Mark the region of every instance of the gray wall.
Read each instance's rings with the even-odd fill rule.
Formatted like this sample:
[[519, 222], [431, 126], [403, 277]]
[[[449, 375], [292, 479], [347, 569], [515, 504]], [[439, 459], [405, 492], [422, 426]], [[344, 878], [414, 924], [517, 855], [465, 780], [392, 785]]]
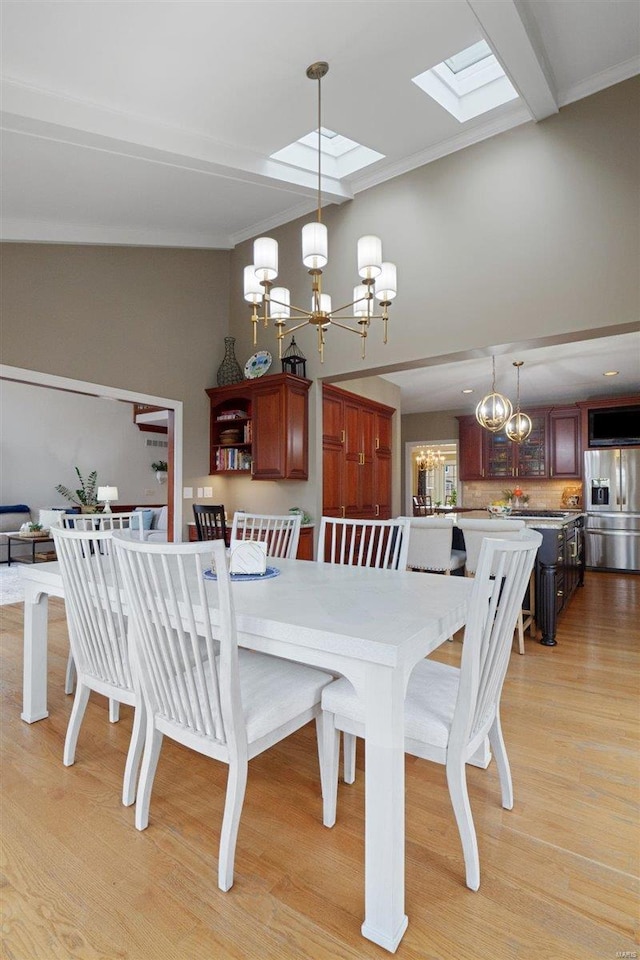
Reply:
[[5, 364], [184, 401], [184, 482], [208, 474], [208, 399], [203, 390], [214, 384], [217, 367], [222, 360], [228, 317], [229, 256], [227, 252], [194, 250], [38, 244], [2, 244], [2, 359]]
[[[560, 113], [538, 124], [529, 123], [441, 159], [358, 195], [354, 201], [327, 208], [323, 215], [329, 231], [329, 263], [322, 287], [337, 300], [348, 300], [356, 279], [356, 243], [362, 233], [376, 233], [383, 238], [383, 258], [397, 262], [400, 292], [393, 305], [387, 347], [373, 328], [367, 342], [367, 360], [361, 361], [358, 338], [336, 330], [328, 333], [324, 365], [319, 364], [312, 331], [300, 330], [295, 339], [307, 356], [310, 375], [328, 377], [349, 373], [379, 371], [380, 365], [410, 365], [425, 358], [637, 321], [640, 311], [638, 190], [640, 167], [640, 77], [563, 108]], [[280, 283], [291, 288], [291, 302], [307, 304], [310, 284], [300, 261], [300, 226], [308, 217], [270, 232], [280, 243]], [[242, 298], [242, 267], [253, 261], [250, 241], [235, 249], [231, 263], [231, 329], [239, 341], [250, 342], [249, 308]], [[260, 349], [277, 350], [274, 331], [259, 331]]]

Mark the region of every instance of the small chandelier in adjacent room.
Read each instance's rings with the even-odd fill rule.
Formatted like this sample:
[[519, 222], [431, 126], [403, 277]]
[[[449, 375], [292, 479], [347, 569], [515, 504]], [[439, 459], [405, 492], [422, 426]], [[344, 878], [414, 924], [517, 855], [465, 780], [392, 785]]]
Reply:
[[[331, 295], [322, 291], [322, 269], [328, 263], [328, 235], [326, 225], [322, 223], [321, 174], [322, 145], [321, 98], [321, 81], [330, 68], [326, 62], [317, 62], [307, 67], [306, 76], [318, 82], [318, 180], [316, 221], [306, 224], [302, 229], [302, 260], [311, 278], [311, 301], [310, 310], [290, 303], [289, 288], [273, 286], [278, 274], [278, 244], [274, 238], [260, 237], [254, 241], [253, 263], [244, 268], [244, 299], [252, 304], [253, 344], [257, 346], [257, 328], [260, 321], [266, 327], [271, 319], [276, 327], [280, 359], [282, 359], [282, 341], [285, 336], [307, 325], [315, 326], [317, 333], [317, 345], [323, 363], [326, 332], [333, 326], [360, 335], [362, 343], [362, 357], [365, 357], [366, 338], [372, 320], [379, 319], [383, 321], [383, 341], [387, 342], [388, 309], [397, 292], [396, 264], [382, 261], [382, 242], [377, 236], [363, 236], [357, 242], [357, 257], [359, 283], [353, 288], [353, 300], [336, 308], [332, 306]], [[381, 313], [374, 313], [374, 299], [378, 301]], [[286, 325], [292, 318], [295, 324], [287, 330]], [[259, 313], [259, 304], [263, 304], [263, 314]], [[355, 327], [343, 321], [355, 321]]]
[[520, 407], [520, 367], [525, 363], [522, 361], [516, 361], [512, 364], [517, 368], [517, 384], [516, 407], [515, 413], [508, 420], [505, 427], [505, 432], [509, 439], [516, 443], [520, 443], [530, 435], [532, 428], [532, 422], [529, 416], [521, 412]]
[[432, 448], [428, 448], [426, 454], [423, 450], [416, 458], [416, 464], [419, 471], [431, 471], [444, 465], [446, 458], [438, 449], [435, 453]]
[[482, 427], [492, 432], [499, 432], [511, 417], [513, 412], [511, 401], [506, 397], [495, 391], [495, 356], [492, 356], [493, 372], [491, 392], [480, 401], [476, 408], [475, 415], [478, 422]]

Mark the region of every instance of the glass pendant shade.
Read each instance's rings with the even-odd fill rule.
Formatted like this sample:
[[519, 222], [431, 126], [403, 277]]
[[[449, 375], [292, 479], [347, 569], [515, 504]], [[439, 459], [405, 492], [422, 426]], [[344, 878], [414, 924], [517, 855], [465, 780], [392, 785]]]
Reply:
[[522, 413], [518, 410], [508, 421], [505, 428], [505, 432], [508, 438], [514, 442], [519, 443], [525, 440], [530, 434], [532, 430], [532, 422], [528, 415]]
[[370, 311], [368, 296], [368, 289], [366, 285], [360, 284], [353, 288], [353, 297], [354, 305], [353, 310], [354, 316], [361, 317], [365, 317], [369, 315]]
[[275, 287], [271, 289], [270, 298], [270, 315], [273, 320], [286, 320], [290, 318], [290, 292], [287, 288], [281, 287]]
[[327, 228], [323, 223], [314, 222], [305, 225], [302, 229], [302, 255], [304, 265], [309, 269], [321, 269], [326, 266], [328, 259], [328, 235]]
[[254, 260], [256, 277], [260, 281], [272, 281], [278, 276], [278, 246], [277, 241], [272, 238], [266, 237], [262, 237], [254, 240]]
[[397, 272], [395, 264], [388, 262], [381, 263], [381, 273], [375, 279], [375, 294], [377, 299], [381, 302], [388, 302], [395, 298], [397, 291]]
[[254, 264], [244, 267], [244, 299], [251, 303], [261, 303], [263, 298], [264, 290], [259, 281], [256, 275]]
[[358, 270], [359, 276], [363, 279], [374, 279], [380, 275], [382, 268], [382, 244], [379, 237], [368, 235], [362, 237], [358, 240], [357, 249]]
[[475, 414], [477, 420], [482, 427], [492, 432], [497, 432], [503, 428], [512, 415], [513, 409], [511, 402], [508, 398], [496, 392], [492, 393], [484, 397], [477, 406]]

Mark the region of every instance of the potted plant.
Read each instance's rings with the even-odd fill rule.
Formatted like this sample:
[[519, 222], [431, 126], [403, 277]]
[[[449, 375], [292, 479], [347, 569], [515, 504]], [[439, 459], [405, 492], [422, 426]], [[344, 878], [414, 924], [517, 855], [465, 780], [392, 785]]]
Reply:
[[168, 465], [167, 461], [160, 460], [152, 463], [151, 467], [155, 472], [157, 481], [161, 484], [166, 482], [167, 478], [168, 469]]
[[92, 471], [85, 480], [82, 476], [78, 467], [76, 465], [75, 470], [80, 482], [80, 488], [73, 491], [61, 484], [57, 485], [55, 488], [57, 492], [70, 501], [84, 513], [93, 513], [98, 512], [99, 508], [97, 497], [97, 471]]

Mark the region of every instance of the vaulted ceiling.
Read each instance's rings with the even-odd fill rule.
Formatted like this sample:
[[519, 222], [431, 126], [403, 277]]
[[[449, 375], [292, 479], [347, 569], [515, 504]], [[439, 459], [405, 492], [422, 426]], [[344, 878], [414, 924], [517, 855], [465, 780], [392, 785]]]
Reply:
[[[542, 120], [569, 103], [640, 72], [640, 5], [634, 0], [404, 0], [284, 2], [131, 2], [68, 0], [63, 3], [4, 0], [2, 7], [2, 87], [3, 239], [15, 240], [158, 245], [224, 248], [315, 208], [316, 173], [300, 171], [295, 175], [270, 155], [316, 128], [316, 89], [304, 76], [307, 64], [327, 59], [331, 69], [323, 84], [323, 125], [385, 155], [380, 161], [343, 180], [323, 178], [324, 201], [340, 203], [368, 187], [521, 123]], [[462, 124], [411, 82], [412, 78], [485, 37], [519, 94], [519, 98]]]

